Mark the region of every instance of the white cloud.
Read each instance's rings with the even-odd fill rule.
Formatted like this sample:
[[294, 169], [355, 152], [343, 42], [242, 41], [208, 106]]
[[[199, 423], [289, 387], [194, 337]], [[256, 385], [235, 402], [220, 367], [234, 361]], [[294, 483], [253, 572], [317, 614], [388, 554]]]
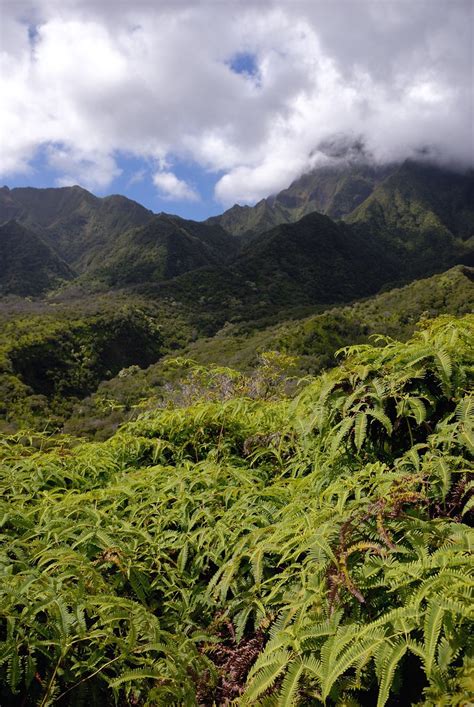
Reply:
[[58, 186], [67, 186], [78, 184], [93, 189], [102, 189], [108, 186], [111, 180], [121, 174], [121, 170], [117, 165], [112, 155], [95, 151], [92, 157], [89, 152], [84, 153], [78, 149], [49, 145], [47, 149], [48, 163], [62, 175], [57, 180]]
[[153, 183], [158, 189], [161, 197], [168, 200], [179, 201], [199, 201], [199, 193], [183, 180], [178, 179], [174, 173], [167, 171], [165, 172], [158, 172], [153, 175]]
[[[414, 154], [421, 147], [429, 147], [439, 159], [470, 166], [474, 163], [472, 89], [472, 16], [474, 4], [469, 0], [417, 0], [416, 4], [398, 0], [322, 0], [234, 2], [145, 0], [111, 3], [106, 0], [0, 0], [2, 23], [0, 39], [0, 136], [0, 172], [3, 176], [27, 170], [38, 149], [45, 149], [51, 166], [59, 171], [61, 184], [74, 182], [104, 190], [119, 173], [120, 152], [155, 163], [154, 183], [166, 197], [181, 200], [199, 198], [195, 190], [173, 174], [169, 165], [183, 158], [219, 175], [215, 194], [222, 203], [252, 202], [287, 185], [299, 173], [328, 158], [320, 148], [335, 136], [362, 136], [366, 151], [378, 161], [400, 159]], [[259, 80], [232, 71], [231, 59], [240, 53], [254, 56]]]

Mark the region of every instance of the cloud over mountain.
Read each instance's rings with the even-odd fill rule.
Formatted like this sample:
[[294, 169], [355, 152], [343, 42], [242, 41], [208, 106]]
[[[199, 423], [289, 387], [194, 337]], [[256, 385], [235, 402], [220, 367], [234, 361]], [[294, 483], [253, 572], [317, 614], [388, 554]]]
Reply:
[[1, 76], [0, 132], [5, 138], [0, 151], [0, 172], [4, 177], [27, 169], [40, 149], [63, 185], [78, 182], [89, 188], [105, 189], [120, 172], [122, 154], [141, 158], [148, 167], [148, 177], [167, 199], [198, 199], [196, 188], [173, 173], [174, 163], [193, 162], [216, 175], [215, 195], [222, 203], [251, 202], [281, 188], [300, 173], [346, 149], [354, 156], [355, 146], [377, 161], [389, 161], [424, 153], [439, 161], [465, 166], [473, 164], [472, 51], [473, 4], [468, 0], [419, 0], [415, 3], [393, 0], [375, 3], [369, 0], [300, 2], [154, 2], [139, 0], [111, 4], [102, 0], [0, 0], [2, 19], [0, 64]]

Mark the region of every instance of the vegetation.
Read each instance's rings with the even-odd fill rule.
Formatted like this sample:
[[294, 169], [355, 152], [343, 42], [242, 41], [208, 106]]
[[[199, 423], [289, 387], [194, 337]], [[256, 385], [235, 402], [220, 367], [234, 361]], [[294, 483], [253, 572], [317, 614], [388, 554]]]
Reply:
[[326, 144], [327, 155], [357, 159], [343, 167], [319, 169], [254, 207], [237, 207], [202, 224], [152, 212], [121, 196], [98, 198], [78, 186], [59, 189], [0, 189], [0, 588], [0, 704], [32, 705], [279, 705], [468, 707], [474, 693], [472, 628], [473, 414], [473, 235], [473, 176], [413, 163], [374, 168], [360, 162], [361, 145]]
[[235, 254], [239, 243], [218, 225], [211, 226], [165, 214], [160, 214], [152, 219], [146, 226], [125, 232], [103, 249], [90, 261], [87, 274], [83, 279], [84, 284], [94, 282], [100, 286], [110, 287], [160, 282], [201, 267], [219, 264]]
[[154, 215], [139, 204], [122, 196], [114, 195], [101, 199], [78, 186], [71, 187], [40, 189], [26, 187], [11, 189], [4, 187], [0, 189], [0, 222], [14, 219], [27, 228], [40, 235], [43, 239], [77, 274], [87, 269], [92, 257], [115, 241], [117, 236], [133, 228], [147, 224]]
[[474, 269], [458, 266], [446, 272], [426, 279], [416, 281], [402, 288], [396, 288], [347, 306], [330, 308], [308, 317], [295, 319], [269, 326], [270, 320], [265, 320], [248, 324], [227, 325], [213, 337], [208, 339], [199, 339], [188, 347], [189, 355], [199, 361], [222, 364], [226, 362], [239, 368], [248, 368], [255, 364], [256, 358], [261, 351], [274, 349], [298, 356], [300, 371], [314, 373], [335, 364], [334, 353], [341, 347], [356, 343], [366, 343], [373, 334], [385, 334], [404, 341], [411, 336], [420, 318], [432, 318], [442, 313], [448, 313], [457, 316], [474, 310]]
[[473, 694], [472, 629], [472, 428], [473, 316], [456, 319], [447, 315], [427, 324], [405, 344], [391, 339], [347, 348], [338, 367], [302, 383], [296, 397], [289, 397], [281, 368], [293, 361], [267, 355], [257, 376], [249, 377], [224, 369], [207, 374], [199, 368], [191, 398], [174, 397], [175, 406], [151, 411], [125, 426], [105, 443], [85, 443], [71, 438], [22, 433], [2, 437], [0, 451], [1, 515], [0, 692], [2, 704], [132, 704], [136, 705], [203, 704], [276, 705], [468, 705]]
[[[369, 342], [374, 334], [387, 334], [400, 340], [406, 340], [412, 335], [419, 320], [447, 313], [457, 316], [474, 310], [474, 289], [472, 269], [459, 266], [447, 272], [425, 280], [417, 281], [401, 289], [395, 289], [349, 306], [329, 309], [313, 316], [269, 326], [270, 318], [258, 322], [231, 325], [227, 324], [211, 338], [199, 337], [185, 348], [183, 355], [199, 363], [233, 367], [241, 371], [250, 371], [259, 366], [259, 357], [264, 351], [275, 350], [297, 357], [295, 374], [317, 373], [336, 364], [334, 354], [339, 348], [352, 344]], [[145, 369], [134, 366], [122, 371], [118, 376], [102, 383], [92, 395], [76, 404], [64, 427], [67, 432], [103, 439], [114, 433], [120, 423], [128, 420], [150, 406], [166, 405], [170, 383], [176, 380], [176, 368], [165, 358]]]
[[381, 233], [376, 240], [360, 231], [355, 232], [344, 224], [339, 224], [318, 213], [312, 213], [293, 224], [283, 224], [270, 230], [244, 247], [240, 254], [226, 265], [203, 268], [185, 273], [154, 288], [144, 285], [139, 292], [153, 296], [174, 298], [189, 308], [201, 329], [212, 334], [227, 321], [249, 321], [276, 314], [297, 306], [331, 306], [374, 294], [383, 286], [399, 278], [400, 256]]
[[72, 279], [74, 275], [71, 270], [39, 236], [23, 227], [14, 221], [10, 221], [0, 226], [0, 296], [4, 294], [14, 294], [22, 296], [37, 296], [57, 287], [63, 282]]
[[207, 223], [218, 223], [229, 232], [246, 240], [250, 240], [255, 236], [283, 223], [293, 223], [313, 212], [318, 212], [326, 215], [333, 219], [343, 218], [349, 214], [372, 193], [377, 184], [396, 170], [398, 165], [378, 167], [355, 161], [318, 168], [311, 172], [303, 175], [293, 182], [290, 187], [273, 196], [263, 199], [254, 206], [241, 206], [236, 204], [221, 215], [208, 219]]
[[0, 430], [12, 431], [25, 426], [38, 430], [47, 428], [52, 431], [61, 426], [76, 402], [95, 390], [101, 382], [116, 375], [128, 365], [147, 366], [159, 359], [162, 355], [182, 346], [189, 341], [192, 331], [178, 308], [154, 305], [137, 298], [117, 294], [108, 296], [81, 299], [70, 304], [6, 301], [0, 316]]
[[221, 216], [199, 223], [164, 214], [155, 215], [134, 202], [118, 196], [99, 199], [81, 188], [0, 190], [0, 220], [15, 218], [44, 246], [40, 269], [31, 264], [25, 279], [24, 246], [17, 251], [6, 245], [12, 256], [2, 293], [38, 294], [58, 288], [59, 278], [39, 275], [40, 286], [27, 292], [18, 290], [19, 281], [35, 282], [32, 272], [60, 268], [62, 279], [74, 280], [62, 289], [61, 296], [125, 288], [155, 301], [172, 300], [186, 308], [196, 326], [208, 336], [216, 332], [226, 322], [254, 321], [272, 315], [284, 320], [293, 308], [325, 307], [347, 303], [449, 268], [457, 264], [474, 265], [472, 236], [474, 185], [472, 173], [458, 174], [436, 167], [411, 162], [376, 168], [362, 162], [318, 170], [299, 179], [288, 189], [254, 207], [235, 207]]

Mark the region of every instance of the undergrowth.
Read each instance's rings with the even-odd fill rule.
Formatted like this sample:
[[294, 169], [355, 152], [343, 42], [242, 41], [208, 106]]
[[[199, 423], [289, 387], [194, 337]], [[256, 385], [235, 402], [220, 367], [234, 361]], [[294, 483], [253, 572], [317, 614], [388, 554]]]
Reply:
[[0, 704], [37, 705], [325, 705], [470, 705], [474, 689], [472, 646], [473, 447], [472, 350], [473, 316], [457, 319], [442, 317], [427, 325], [405, 344], [387, 339], [382, 346], [361, 345], [340, 352], [340, 366], [302, 384], [295, 398], [282, 385], [277, 395], [252, 396], [244, 379], [218, 369], [226, 384], [225, 393], [183, 400], [182, 389], [174, 407], [149, 411], [101, 444], [23, 432], [0, 438], [0, 573]]

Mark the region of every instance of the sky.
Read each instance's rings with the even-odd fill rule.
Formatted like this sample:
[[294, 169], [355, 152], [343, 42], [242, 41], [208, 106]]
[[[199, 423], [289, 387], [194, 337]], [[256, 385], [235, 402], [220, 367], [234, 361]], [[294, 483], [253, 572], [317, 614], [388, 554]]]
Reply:
[[198, 220], [221, 212], [235, 203], [251, 204], [288, 186], [295, 178], [317, 166], [349, 158], [388, 162], [419, 157], [462, 169], [474, 166], [473, 57], [474, 0], [171, 0], [0, 0], [0, 183], [10, 186], [63, 186], [78, 184], [100, 195], [122, 193], [156, 211], [167, 211]]

